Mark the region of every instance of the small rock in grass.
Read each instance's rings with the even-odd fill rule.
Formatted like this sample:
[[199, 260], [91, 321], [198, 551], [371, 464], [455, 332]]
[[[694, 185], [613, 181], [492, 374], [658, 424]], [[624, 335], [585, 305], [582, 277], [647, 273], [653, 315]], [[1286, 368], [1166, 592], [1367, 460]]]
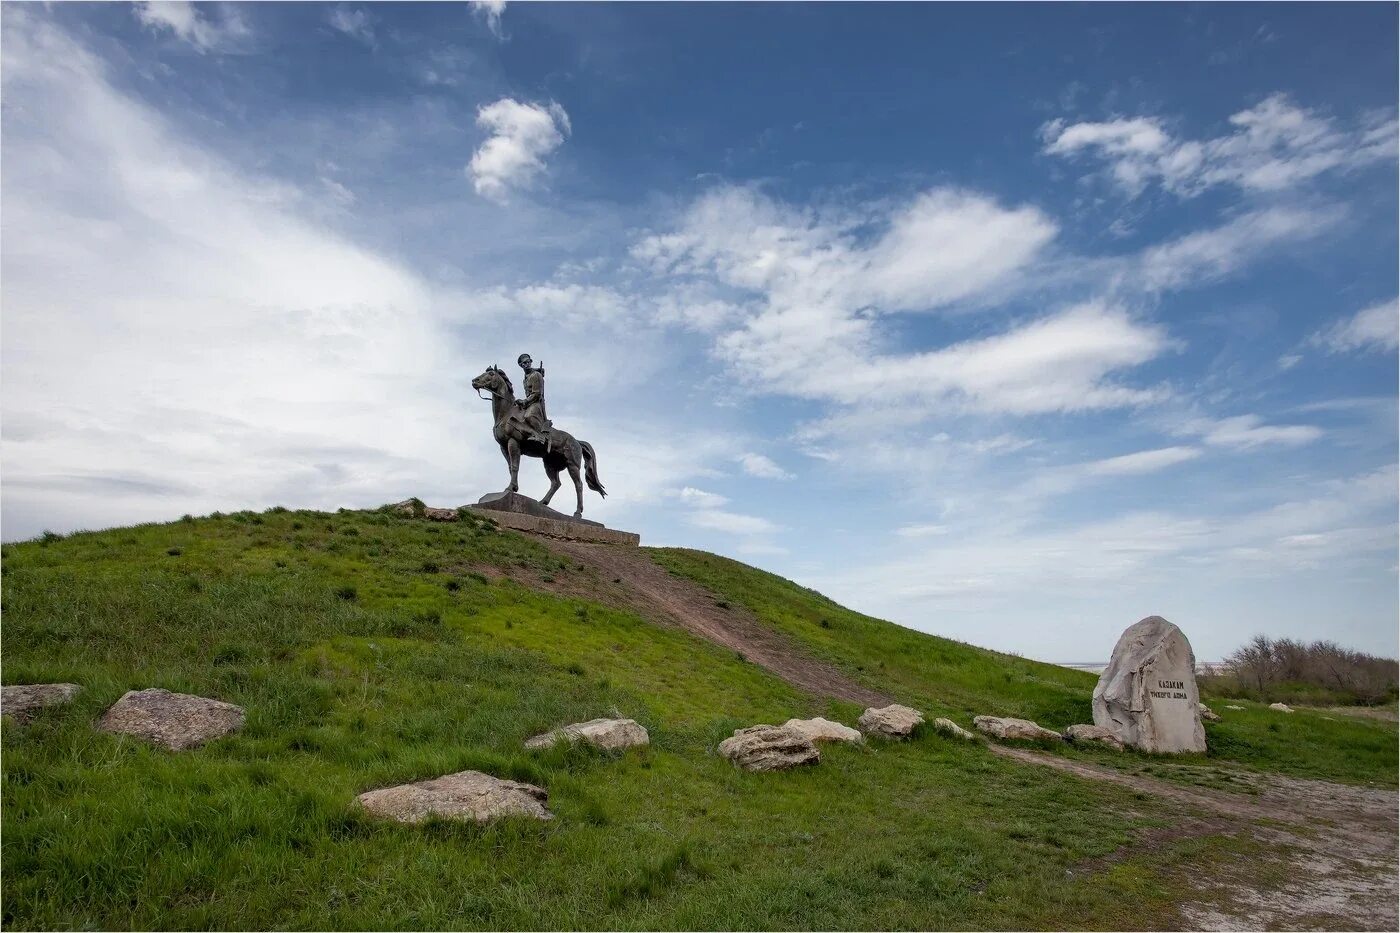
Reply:
[[418, 513], [419, 503], [414, 499], [411, 498], [397, 503], [392, 504], [389, 508], [397, 513], [415, 517]]
[[934, 728], [941, 733], [953, 737], [965, 740], [977, 741], [977, 736], [946, 718], [937, 718], [934, 722]]
[[751, 771], [766, 771], [783, 770], [804, 765], [816, 765], [820, 759], [820, 754], [814, 743], [803, 733], [787, 727], [761, 724], [734, 731], [733, 735], [718, 745], [718, 752], [738, 766]]
[[1245, 710], [1246, 707], [1235, 705], [1227, 705], [1225, 708], [1233, 710]]
[[81, 689], [80, 685], [68, 683], [6, 685], [0, 691], [0, 715], [11, 717], [16, 724], [23, 725], [29, 722], [42, 708], [66, 704], [72, 701]]
[[1042, 739], [1062, 741], [1063, 737], [1058, 733], [1044, 728], [1030, 720], [1006, 717], [983, 716], [974, 717], [974, 726], [980, 731], [1000, 739], [1033, 740]]
[[1112, 731], [1103, 727], [1087, 724], [1076, 724], [1067, 728], [1064, 735], [1067, 740], [1078, 743], [1087, 743], [1094, 742], [1106, 745], [1118, 750], [1122, 750], [1124, 745]]
[[458, 521], [459, 517], [457, 510], [444, 508], [425, 507], [423, 516], [430, 520], [442, 522], [453, 522]]
[[450, 820], [485, 822], [504, 816], [523, 816], [543, 820], [554, 819], [546, 807], [548, 797], [545, 789], [532, 785], [500, 779], [480, 772], [470, 770], [442, 776], [434, 779], [365, 792], [357, 797], [359, 804], [372, 814], [405, 823], [416, 824], [433, 817]]
[[582, 742], [610, 750], [621, 750], [631, 747], [649, 744], [649, 734], [645, 728], [632, 719], [596, 719], [590, 721], [568, 725], [529, 739], [524, 743], [527, 749], [548, 748], [561, 741]]
[[861, 742], [863, 738], [860, 732], [842, 724], [819, 717], [805, 720], [791, 719], [784, 723], [784, 727], [793, 729], [805, 735], [813, 742], [826, 741]]
[[920, 712], [906, 706], [894, 704], [881, 708], [867, 708], [859, 718], [858, 725], [862, 732], [897, 739], [907, 738], [924, 719]]
[[107, 710], [97, 724], [98, 730], [110, 733], [132, 735], [173, 751], [178, 751], [198, 746], [242, 728], [245, 717], [244, 709], [233, 704], [197, 696], [175, 693], [159, 688], [129, 691]]
[[1268, 708], [1273, 710], [1290, 713], [1295, 712], [1292, 708], [1281, 702], [1277, 702], [1269, 705]]
[[1198, 703], [1199, 714], [1202, 720], [1209, 721], [1220, 721], [1221, 717], [1207, 706], [1203, 703]]

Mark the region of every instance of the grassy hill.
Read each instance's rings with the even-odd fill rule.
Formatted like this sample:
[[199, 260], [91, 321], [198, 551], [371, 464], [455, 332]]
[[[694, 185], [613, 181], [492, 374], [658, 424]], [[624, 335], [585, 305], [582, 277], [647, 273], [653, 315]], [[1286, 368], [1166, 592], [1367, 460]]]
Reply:
[[[1139, 928], [1170, 925], [1188, 875], [1249, 845], [1225, 836], [1196, 836], [1142, 850], [1135, 841], [1177, 819], [1171, 806], [1125, 788], [1093, 784], [924, 732], [910, 742], [824, 749], [819, 767], [763, 776], [738, 771], [712, 751], [735, 727], [819, 714], [853, 723], [857, 706], [806, 694], [730, 651], [601, 602], [558, 596], [501, 575], [556, 582], [589, 572], [530, 540], [475, 519], [440, 525], [381, 512], [321, 513], [278, 509], [42, 539], [3, 547], [3, 682], [73, 681], [86, 687], [74, 706], [45, 713], [26, 728], [3, 724], [3, 921], [5, 928], [950, 928]], [[700, 551], [645, 549], [658, 564], [749, 610], [810, 654], [906, 704], [968, 724], [974, 712], [1026, 716], [1056, 728], [1088, 720], [1093, 676], [986, 651], [867, 618], [780, 578]], [[1219, 781], [1251, 769], [1395, 786], [1395, 725], [1301, 713], [1282, 721], [1253, 706], [1208, 728], [1212, 758], [1165, 762], [1142, 755], [1056, 750], [1184, 781]], [[547, 787], [554, 822], [410, 827], [368, 819], [352, 803], [360, 791], [470, 768]], [[126, 690], [155, 686], [224, 699], [248, 709], [246, 729], [200, 750], [171, 754], [93, 731], [91, 722]], [[566, 722], [618, 714], [638, 719], [653, 735], [650, 748], [618, 757], [576, 748], [526, 753], [523, 739]]]

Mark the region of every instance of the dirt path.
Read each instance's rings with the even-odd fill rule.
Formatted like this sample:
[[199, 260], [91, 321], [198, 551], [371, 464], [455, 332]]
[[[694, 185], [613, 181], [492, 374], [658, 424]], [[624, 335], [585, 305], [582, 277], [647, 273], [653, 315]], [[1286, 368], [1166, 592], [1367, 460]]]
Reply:
[[[832, 665], [807, 656], [785, 636], [762, 623], [744, 607], [722, 604], [713, 593], [656, 565], [641, 549], [536, 537], [542, 545], [593, 570], [596, 580], [585, 590], [572, 593], [631, 609], [650, 620], [678, 627], [734, 651], [807, 692], [868, 705], [885, 705], [893, 701], [879, 692], [854, 682]], [[612, 580], [622, 580], [626, 586], [608, 586]]]
[[[1117, 784], [1182, 804], [1182, 823], [1196, 823], [1202, 832], [1248, 833], [1274, 855], [1273, 865], [1247, 864], [1193, 874], [1189, 880], [1201, 895], [1196, 902], [1180, 905], [1183, 929], [1212, 930], [1320, 929], [1389, 930], [1400, 928], [1397, 850], [1397, 811], [1400, 801], [1395, 791], [1262, 774], [1249, 776], [1258, 794], [1247, 795], [1186, 786], [1034, 751], [993, 745], [994, 753], [1021, 762], [1054, 768], [1084, 778]], [[1260, 886], [1259, 879], [1263, 868], [1283, 868], [1282, 886]]]

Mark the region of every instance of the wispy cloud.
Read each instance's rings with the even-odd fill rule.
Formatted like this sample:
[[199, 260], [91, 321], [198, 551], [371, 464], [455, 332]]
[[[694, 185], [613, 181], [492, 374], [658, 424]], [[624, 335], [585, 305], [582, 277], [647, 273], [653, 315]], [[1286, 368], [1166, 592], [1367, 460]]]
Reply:
[[1107, 162], [1112, 178], [1127, 194], [1138, 195], [1153, 181], [1180, 197], [1194, 197], [1214, 186], [1227, 185], [1250, 191], [1270, 192], [1289, 188], [1327, 172], [1352, 169], [1395, 157], [1397, 126], [1394, 114], [1367, 117], [1358, 127], [1343, 129], [1329, 118], [1295, 105], [1284, 94], [1274, 94], [1256, 105], [1231, 115], [1231, 133], [1201, 140], [1177, 139], [1167, 130], [1165, 121], [1157, 117], [1139, 117], [1070, 124], [1058, 119], [1042, 127], [1045, 153], [1058, 156], [1095, 155]]
[[375, 46], [376, 40], [372, 17], [365, 8], [353, 8], [344, 4], [333, 7], [327, 21], [334, 29], [371, 47]]
[[1393, 298], [1363, 309], [1355, 314], [1315, 334], [1309, 341], [1333, 354], [1362, 351], [1395, 351], [1400, 343], [1400, 304]]
[[507, 0], [470, 0], [470, 6], [473, 13], [484, 21], [492, 35], [499, 39], [505, 39], [502, 23], [502, 18], [507, 5]]
[[793, 478], [793, 474], [784, 469], [766, 455], [752, 452], [745, 452], [736, 458], [744, 472], [751, 476], [767, 479], [785, 480]]
[[[197, 6], [189, 0], [141, 0], [133, 5], [133, 11], [139, 21], [155, 31], [166, 31], [202, 52], [221, 51], [237, 45], [252, 34], [236, 7], [226, 4], [202, 3]], [[211, 18], [203, 13], [217, 11], [217, 18]]]

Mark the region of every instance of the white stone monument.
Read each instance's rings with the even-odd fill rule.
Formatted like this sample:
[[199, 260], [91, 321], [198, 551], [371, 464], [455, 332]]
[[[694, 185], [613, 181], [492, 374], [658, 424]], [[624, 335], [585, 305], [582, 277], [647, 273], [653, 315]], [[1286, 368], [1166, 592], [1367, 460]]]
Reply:
[[1158, 753], [1206, 752], [1205, 735], [1199, 712], [1199, 697], [1194, 675], [1195, 663], [1191, 645], [1178, 627], [1158, 616], [1147, 617], [1126, 629], [1116, 644], [1110, 663], [1102, 673], [1093, 694], [1093, 723], [1109, 730], [1126, 745]]

